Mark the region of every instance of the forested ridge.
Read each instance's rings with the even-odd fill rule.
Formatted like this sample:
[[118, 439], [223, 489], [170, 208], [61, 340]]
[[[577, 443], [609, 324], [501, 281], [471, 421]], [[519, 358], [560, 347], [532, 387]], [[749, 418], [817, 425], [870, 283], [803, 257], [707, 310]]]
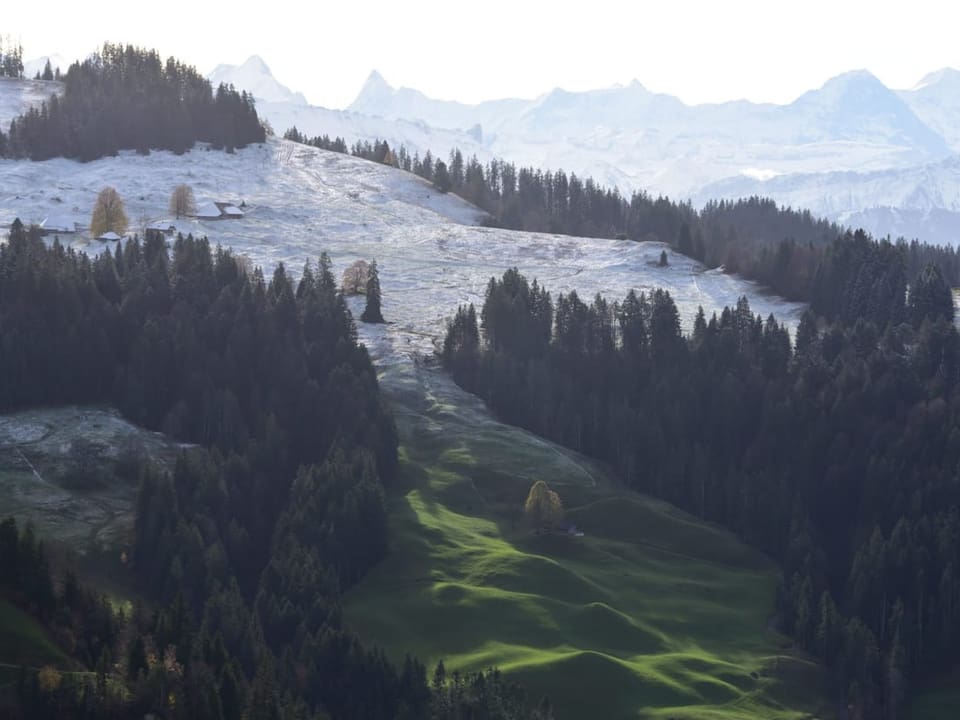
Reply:
[[522, 691], [495, 673], [447, 677], [440, 668], [428, 685], [426, 669], [411, 657], [397, 668], [378, 649], [364, 647], [342, 623], [339, 597], [385, 554], [388, 543], [384, 495], [397, 481], [397, 435], [379, 394], [375, 373], [324, 254], [294, 282], [281, 264], [269, 279], [203, 239], [179, 236], [169, 251], [161, 234], [130, 241], [93, 258], [44, 241], [16, 222], [0, 255], [0, 377], [17, 379], [0, 385], [0, 410], [61, 403], [112, 403], [130, 420], [197, 446], [183, 451], [169, 473], [143, 460], [136, 471], [140, 485], [130, 563], [138, 587], [155, 611], [137, 606], [128, 617], [51, 565], [31, 529], [0, 524], [0, 546], [18, 560], [0, 579], [0, 592], [56, 632], [78, 639], [66, 648], [92, 675], [22, 672], [11, 713], [22, 718], [141, 718], [150, 713], [167, 718], [451, 718], [482, 711], [493, 717], [531, 717]]
[[82, 62], [75, 62], [62, 77], [64, 86], [62, 95], [54, 94], [38, 108], [34, 107], [12, 121], [6, 136], [0, 130], [0, 155], [35, 160], [63, 157], [89, 161], [128, 149], [145, 153], [155, 149], [184, 153], [197, 141], [208, 142], [218, 149], [231, 150], [265, 140], [265, 133], [257, 114], [252, 96], [223, 85], [214, 90], [208, 81], [193, 68], [170, 57], [165, 63], [155, 51], [107, 43], [101, 50]]
[[[720, 267], [764, 284], [787, 299], [808, 302], [812, 299], [814, 275], [835, 238], [845, 230], [806, 211], [779, 206], [772, 200], [758, 197], [711, 202], [698, 211], [691, 204], [635, 191], [629, 198], [590, 179], [560, 170], [551, 172], [499, 160], [483, 164], [474, 157], [467, 159], [455, 148], [446, 161], [429, 153], [410, 155], [405, 146], [393, 151], [386, 141], [346, 143], [341, 137], [317, 136], [309, 139], [295, 127], [286, 131], [284, 138], [332, 151], [345, 153], [409, 171], [433, 183], [438, 191], [455, 193], [488, 213], [488, 225], [509, 229], [602, 238], [661, 241], [711, 267]], [[898, 239], [893, 243], [905, 253], [907, 276], [913, 277], [929, 264], [937, 264], [951, 287], [960, 286], [960, 258], [955, 247], [929, 245], [917, 240]]]
[[503, 420], [610, 463], [630, 487], [665, 499], [702, 518], [721, 523], [777, 560], [784, 577], [778, 600], [781, 626], [802, 646], [832, 668], [835, 698], [858, 718], [896, 717], [910, 693], [912, 682], [960, 661], [960, 448], [960, 337], [954, 328], [952, 297], [938, 266], [927, 266], [906, 286], [909, 248], [876, 242], [860, 233], [841, 236], [823, 255], [811, 282], [814, 303], [801, 320], [793, 346], [787, 329], [773, 318], [754, 316], [746, 299], [708, 318], [701, 310], [685, 337], [673, 298], [664, 290], [619, 299], [582, 299], [574, 292], [556, 297], [512, 269], [489, 283], [483, 308], [461, 307], [449, 325], [442, 352], [444, 363], [460, 386], [479, 395]]

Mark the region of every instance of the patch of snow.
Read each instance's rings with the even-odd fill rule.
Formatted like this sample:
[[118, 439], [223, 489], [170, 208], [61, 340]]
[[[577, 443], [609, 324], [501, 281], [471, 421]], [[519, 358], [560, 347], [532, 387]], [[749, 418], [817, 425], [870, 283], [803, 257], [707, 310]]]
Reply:
[[757, 180], [764, 181], [769, 180], [782, 174], [772, 169], [754, 168], [745, 168], [740, 172], [743, 176]]

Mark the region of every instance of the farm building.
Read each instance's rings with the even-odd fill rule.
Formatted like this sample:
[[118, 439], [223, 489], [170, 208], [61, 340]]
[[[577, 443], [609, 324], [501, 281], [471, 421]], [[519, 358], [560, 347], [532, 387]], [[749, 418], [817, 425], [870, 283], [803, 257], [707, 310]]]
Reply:
[[44, 219], [39, 226], [43, 235], [62, 234], [71, 234], [77, 232], [77, 228], [78, 224], [72, 218], [65, 216], [57, 216], [51, 215]]
[[108, 231], [97, 237], [96, 239], [103, 242], [112, 242], [121, 240], [122, 238], [120, 235], [112, 231]]
[[238, 219], [244, 217], [244, 212], [238, 207], [230, 203], [216, 202], [216, 206], [221, 210], [223, 217], [230, 219]]
[[230, 203], [222, 202], [208, 202], [198, 206], [195, 217], [202, 220], [240, 219], [244, 216], [244, 212], [238, 207]]
[[173, 235], [176, 231], [176, 227], [172, 223], [166, 222], [156, 222], [148, 224], [144, 229], [144, 232], [154, 232], [166, 235]]
[[223, 218], [222, 213], [219, 207], [214, 202], [207, 202], [197, 207], [195, 217], [202, 220], [218, 220]]

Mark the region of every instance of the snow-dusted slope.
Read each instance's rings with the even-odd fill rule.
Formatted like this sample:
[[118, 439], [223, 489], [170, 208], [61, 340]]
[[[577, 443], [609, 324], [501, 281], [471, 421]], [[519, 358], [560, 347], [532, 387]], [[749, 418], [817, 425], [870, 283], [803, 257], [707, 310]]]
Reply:
[[[112, 184], [124, 198], [131, 221], [140, 226], [166, 217], [169, 194], [178, 183], [190, 183], [199, 203], [212, 200], [247, 203], [243, 220], [174, 222], [180, 230], [209, 235], [211, 242], [231, 246], [268, 268], [281, 261], [294, 271], [327, 249], [338, 273], [358, 258], [376, 258], [381, 268], [384, 313], [392, 326], [362, 330], [383, 362], [405, 361], [413, 350], [430, 351], [443, 330], [445, 320], [461, 302], [481, 302], [487, 280], [513, 265], [557, 291], [575, 289], [590, 298], [598, 291], [620, 298], [631, 288], [666, 287], [676, 299], [685, 325], [691, 322], [699, 304], [709, 312], [748, 293], [757, 312], [771, 313], [795, 323], [799, 307], [757, 292], [754, 284], [704, 268], [689, 259], [672, 254], [669, 268], [655, 267], [663, 245], [522, 233], [478, 227], [479, 211], [452, 195], [439, 195], [417, 176], [373, 163], [276, 139], [230, 154], [196, 149], [182, 156], [159, 152], [143, 157], [130, 152], [84, 164], [65, 160], [30, 162], [0, 161], [0, 222], [7, 223], [16, 215], [29, 222], [69, 213], [78, 221], [87, 221], [98, 190]], [[104, 246], [75, 236], [63, 239], [78, 247], [98, 251]]]
[[62, 92], [62, 83], [30, 80], [26, 79], [22, 80], [7, 78], [0, 78], [0, 131], [7, 133], [11, 121], [32, 106], [37, 106], [49, 98], [51, 94]]

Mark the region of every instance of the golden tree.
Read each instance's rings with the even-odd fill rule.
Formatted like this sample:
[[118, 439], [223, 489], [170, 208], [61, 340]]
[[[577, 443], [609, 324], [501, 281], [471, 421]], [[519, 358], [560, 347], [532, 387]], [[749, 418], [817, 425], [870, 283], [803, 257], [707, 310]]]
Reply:
[[169, 212], [175, 215], [177, 219], [195, 214], [196, 210], [196, 205], [193, 190], [189, 185], [181, 184], [176, 187], [171, 195], [169, 207]]
[[345, 295], [352, 295], [365, 294], [367, 289], [367, 285], [369, 278], [369, 264], [364, 260], [357, 260], [344, 271], [342, 278], [342, 290]]
[[538, 479], [531, 487], [524, 505], [524, 514], [531, 525], [537, 528], [554, 527], [563, 519], [563, 510], [562, 503], [557, 493], [549, 488], [546, 482]]
[[43, 692], [52, 693], [56, 691], [60, 688], [62, 680], [61, 674], [51, 666], [47, 665], [42, 668], [38, 674], [38, 685]]
[[90, 235], [97, 238], [107, 232], [114, 232], [121, 236], [126, 232], [129, 222], [125, 212], [123, 202], [118, 193], [113, 187], [106, 187], [99, 193], [90, 222]]

